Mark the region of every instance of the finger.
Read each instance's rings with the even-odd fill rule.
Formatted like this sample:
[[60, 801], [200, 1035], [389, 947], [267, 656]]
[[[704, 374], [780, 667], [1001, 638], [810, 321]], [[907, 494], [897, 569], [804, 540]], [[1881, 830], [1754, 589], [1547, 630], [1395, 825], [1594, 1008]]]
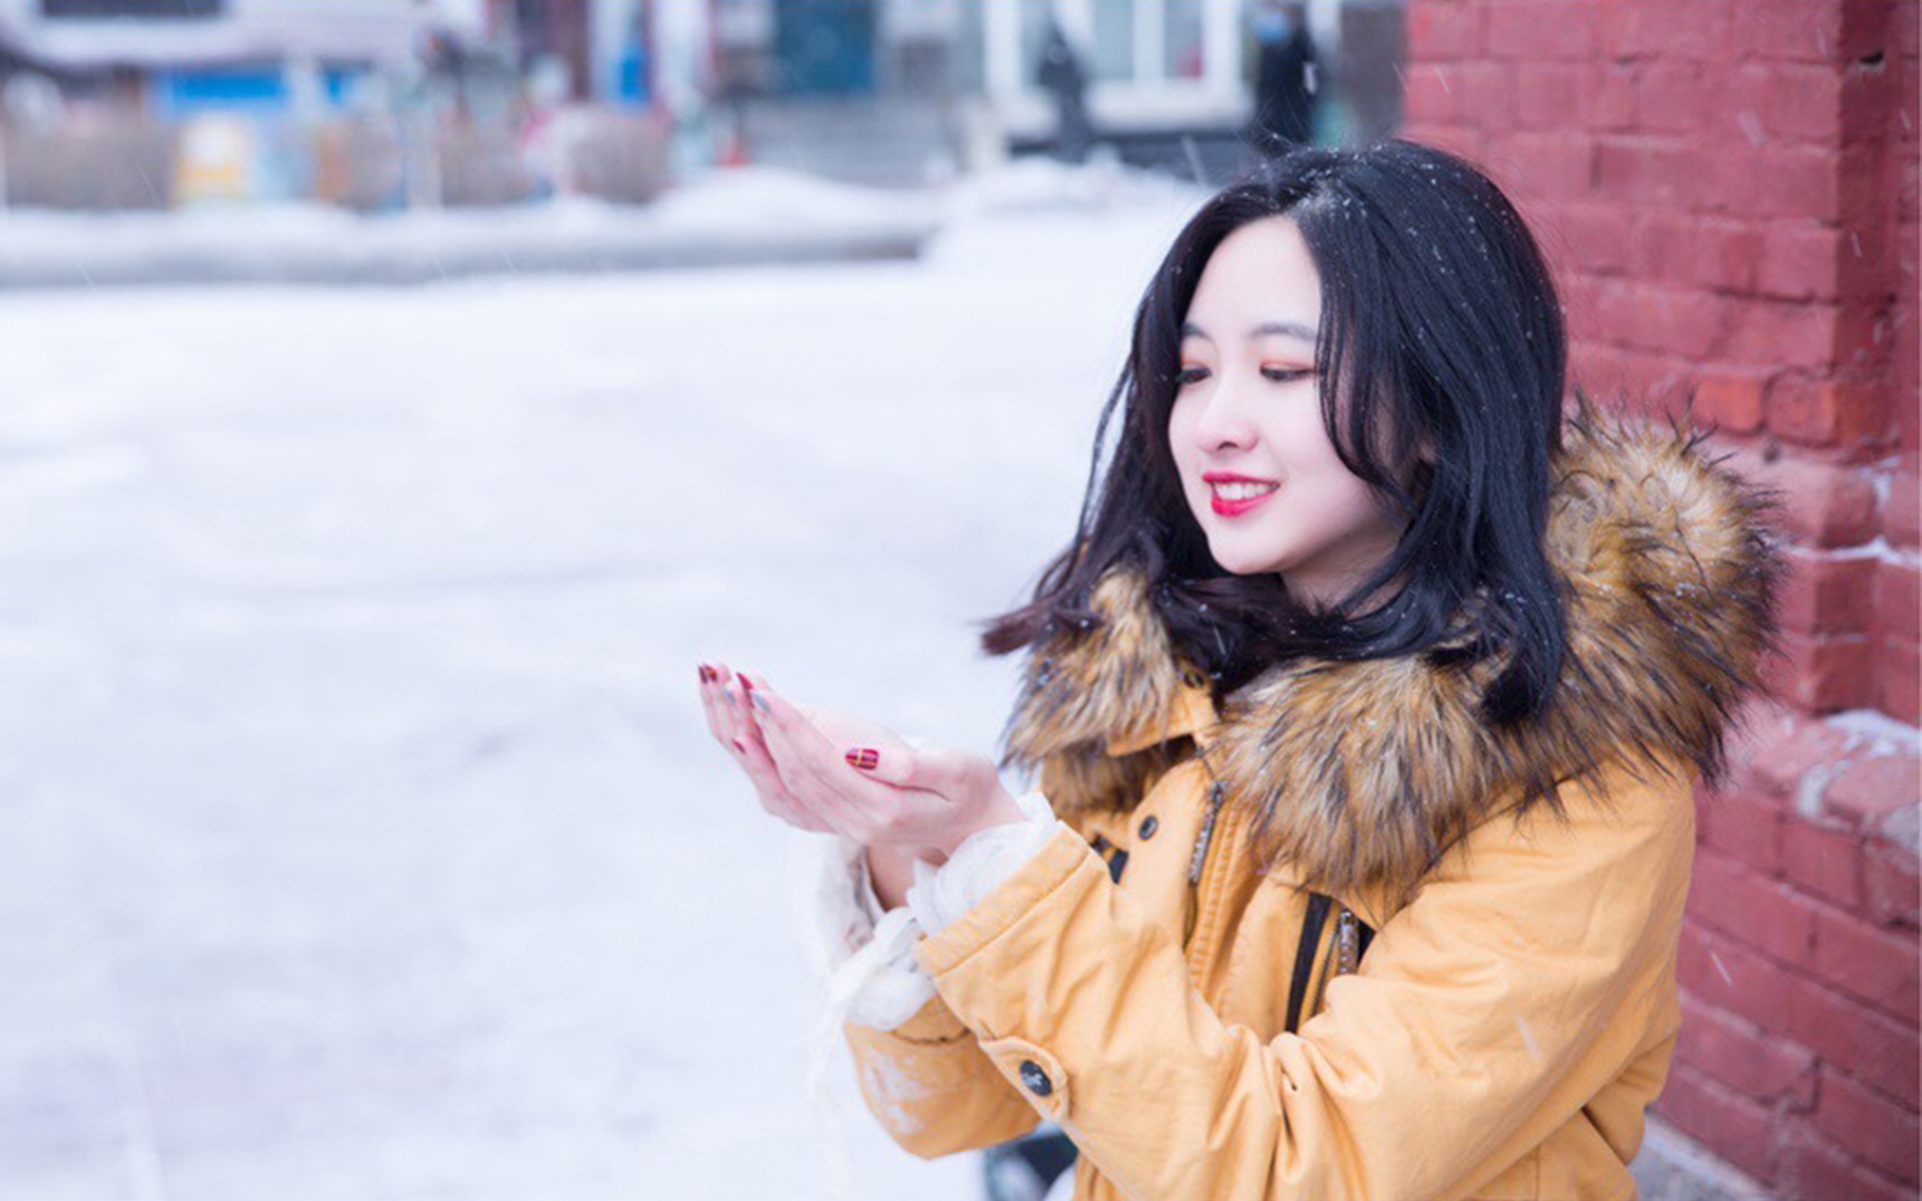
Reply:
[[896, 787], [918, 789], [936, 793], [953, 801], [968, 797], [999, 780], [988, 761], [979, 756], [944, 748], [915, 748], [904, 745], [893, 748], [855, 747], [846, 752], [847, 761], [865, 776]]
[[736, 760], [748, 774], [764, 809], [775, 816], [801, 828], [815, 832], [832, 832], [833, 826], [795, 801], [783, 784], [752, 723], [743, 716], [749, 707], [736, 684], [736, 676], [721, 662], [710, 667], [708, 690], [716, 699], [711, 705], [714, 714], [712, 723]]
[[945, 798], [911, 789], [900, 789], [869, 781], [850, 769], [835, 747], [803, 718], [797, 709], [759, 681], [754, 682], [753, 694], [760, 699], [757, 718], [792, 794], [834, 822], [857, 841], [906, 843], [941, 838], [941, 824], [952, 819], [955, 808]]
[[841, 780], [829, 777], [826, 770], [835, 753], [824, 737], [791, 705], [769, 689], [763, 681], [749, 681], [756, 724], [788, 790], [804, 805], [841, 826], [860, 821], [860, 814], [843, 791], [847, 784], [864, 784], [843, 771]]
[[704, 663], [698, 666], [700, 683], [699, 694], [703, 709], [704, 718], [712, 735], [725, 746], [733, 741], [732, 734], [721, 711], [723, 705], [714, 668]]

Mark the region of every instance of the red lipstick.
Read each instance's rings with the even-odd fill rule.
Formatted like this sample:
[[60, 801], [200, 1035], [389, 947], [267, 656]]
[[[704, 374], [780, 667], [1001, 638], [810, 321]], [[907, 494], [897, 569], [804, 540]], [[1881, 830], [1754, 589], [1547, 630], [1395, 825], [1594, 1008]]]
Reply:
[[[1203, 475], [1204, 482], [1210, 485], [1212, 510], [1218, 515], [1226, 517], [1238, 516], [1257, 508], [1273, 496], [1278, 489], [1277, 481], [1260, 479], [1231, 472], [1208, 472]], [[1237, 482], [1269, 486], [1269, 490], [1249, 497], [1231, 500], [1225, 499], [1214, 490], [1213, 484]]]

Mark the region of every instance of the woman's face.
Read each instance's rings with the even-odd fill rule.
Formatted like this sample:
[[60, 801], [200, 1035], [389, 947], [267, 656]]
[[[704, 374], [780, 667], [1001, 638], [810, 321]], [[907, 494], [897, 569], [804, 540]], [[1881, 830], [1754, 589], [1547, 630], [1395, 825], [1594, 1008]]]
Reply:
[[1334, 602], [1392, 552], [1403, 526], [1341, 462], [1322, 424], [1313, 353], [1321, 308], [1318, 270], [1291, 216], [1255, 220], [1234, 230], [1217, 246], [1201, 275], [1181, 335], [1181, 376], [1167, 431], [1184, 494], [1221, 568], [1236, 575], [1277, 572], [1296, 601]]

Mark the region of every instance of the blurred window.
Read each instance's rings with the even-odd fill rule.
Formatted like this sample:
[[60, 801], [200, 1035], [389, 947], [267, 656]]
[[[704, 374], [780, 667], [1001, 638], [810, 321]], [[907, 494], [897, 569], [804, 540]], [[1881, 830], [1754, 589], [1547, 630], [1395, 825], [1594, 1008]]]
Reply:
[[1200, 78], [1202, 74], [1204, 0], [1163, 0], [1165, 72], [1168, 78]]
[[1094, 39], [1092, 76], [1098, 79], [1130, 79], [1134, 76], [1135, 16], [1137, 0], [1101, 0], [1092, 7]]
[[142, 18], [164, 19], [173, 18], [199, 19], [219, 17], [227, 5], [225, 0], [41, 0], [42, 15], [47, 19]]

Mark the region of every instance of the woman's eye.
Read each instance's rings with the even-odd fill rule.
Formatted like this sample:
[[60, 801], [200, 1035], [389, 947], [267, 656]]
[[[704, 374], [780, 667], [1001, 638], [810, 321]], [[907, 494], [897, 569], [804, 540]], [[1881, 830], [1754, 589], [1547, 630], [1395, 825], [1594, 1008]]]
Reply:
[[[1264, 378], [1277, 382], [1290, 382], [1313, 375], [1315, 371], [1311, 368], [1272, 368], [1264, 367], [1260, 370]], [[1208, 369], [1199, 367], [1183, 369], [1178, 375], [1176, 381], [1178, 387], [1198, 381], [1209, 374]]]

